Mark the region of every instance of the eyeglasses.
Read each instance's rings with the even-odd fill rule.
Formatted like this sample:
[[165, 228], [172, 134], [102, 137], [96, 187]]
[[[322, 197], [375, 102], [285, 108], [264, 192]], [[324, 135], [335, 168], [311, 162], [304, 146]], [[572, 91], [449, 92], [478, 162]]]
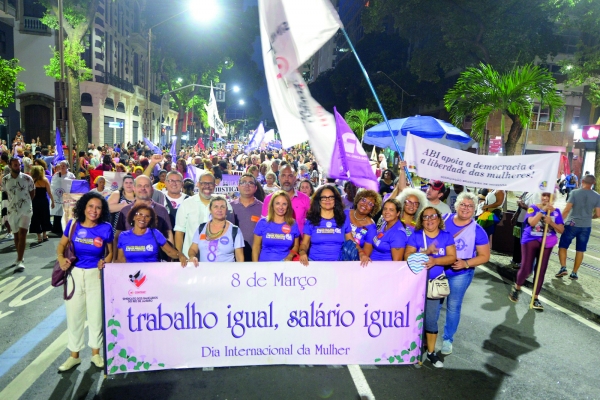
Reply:
[[211, 182], [200, 182], [199, 185], [202, 186], [207, 186], [214, 187], [215, 185], [215, 183]]
[[423, 215], [423, 220], [434, 220], [438, 218], [438, 215], [436, 214], [432, 214], [430, 215]]
[[420, 202], [416, 201], [416, 202], [411, 201], [407, 199], [404, 202], [406, 206], [417, 207], [420, 205]]
[[171, 184], [173, 183], [180, 184], [184, 183], [181, 181], [183, 180], [176, 180], [170, 179], [166, 181]]
[[459, 207], [467, 209], [473, 209], [476, 207], [472, 204], [469, 204], [461, 203], [460, 202]]
[[320, 199], [322, 201], [335, 201], [335, 196], [321, 196]]
[[252, 181], [240, 181], [239, 184], [239, 186], [256, 186], [256, 184]]
[[371, 201], [366, 198], [363, 198], [358, 202], [364, 204], [370, 207], [374, 207], [375, 204]]
[[149, 219], [147, 220], [151, 219], [151, 215], [141, 214], [143, 213], [137, 212], [136, 211], [135, 216], [140, 217], [144, 219]]

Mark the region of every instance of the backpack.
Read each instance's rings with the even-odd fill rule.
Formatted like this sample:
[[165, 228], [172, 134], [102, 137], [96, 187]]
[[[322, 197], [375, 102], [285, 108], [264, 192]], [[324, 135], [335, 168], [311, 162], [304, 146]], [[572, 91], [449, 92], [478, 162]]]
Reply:
[[575, 184], [576, 184], [576, 177], [573, 175], [569, 175], [568, 179], [568, 183], [572, 185]]

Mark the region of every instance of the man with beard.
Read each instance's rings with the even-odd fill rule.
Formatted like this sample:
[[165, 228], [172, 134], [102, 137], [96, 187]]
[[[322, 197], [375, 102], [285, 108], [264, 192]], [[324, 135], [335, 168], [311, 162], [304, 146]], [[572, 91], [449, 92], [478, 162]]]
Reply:
[[[287, 164], [280, 169], [279, 180], [282, 191], [283, 190], [287, 193], [291, 200], [294, 217], [298, 225], [300, 232], [303, 232], [303, 228], [306, 220], [306, 216], [310, 206], [310, 198], [305, 194], [296, 190], [295, 185], [297, 180], [295, 171], [290, 164]], [[265, 217], [268, 215], [268, 209], [272, 194], [269, 194], [264, 201], [262, 209], [262, 216]]]
[[35, 195], [35, 189], [33, 179], [28, 175], [21, 172], [21, 165], [19, 159], [12, 157], [9, 162], [10, 170], [10, 174], [5, 175], [2, 179], [2, 190], [8, 195], [7, 216], [8, 222], [14, 234], [14, 241], [17, 253], [17, 258], [15, 264], [15, 272], [20, 272], [25, 270], [23, 259], [25, 248], [27, 232], [30, 224], [32, 212], [32, 200]]
[[[198, 184], [199, 191], [197, 196], [192, 196], [183, 201], [177, 211], [174, 230], [175, 232], [175, 246], [177, 250], [184, 254], [188, 254], [189, 247], [191, 246], [194, 235], [200, 224], [208, 222], [208, 218], [210, 214], [209, 205], [212, 195], [215, 189], [215, 176], [209, 173], [205, 173], [200, 178]], [[231, 206], [227, 202], [228, 212], [227, 219], [233, 223], [233, 214], [231, 210]]]
[[154, 210], [157, 216], [157, 228], [167, 239], [171, 244], [174, 241], [171, 223], [167, 209], [162, 205], [152, 200], [152, 195], [153, 191], [152, 187], [152, 183], [149, 177], [145, 175], [141, 175], [134, 179], [134, 186], [135, 200], [126, 206], [120, 211], [116, 226], [115, 237], [113, 245], [113, 248], [117, 248], [118, 238], [121, 232], [132, 228], [131, 226], [127, 226], [127, 215], [134, 205], [140, 202], [151, 206]]

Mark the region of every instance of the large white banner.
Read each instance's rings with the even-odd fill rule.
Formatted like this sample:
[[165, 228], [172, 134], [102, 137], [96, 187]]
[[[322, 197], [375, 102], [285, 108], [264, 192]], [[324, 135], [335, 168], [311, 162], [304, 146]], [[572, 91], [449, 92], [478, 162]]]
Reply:
[[426, 273], [413, 274], [405, 262], [376, 262], [363, 269], [358, 262], [311, 262], [307, 268], [296, 262], [266, 262], [262, 263], [204, 263], [197, 268], [190, 266], [183, 268], [177, 263], [142, 263], [106, 264], [103, 275], [107, 369], [109, 374], [165, 369], [276, 364], [409, 364], [417, 362], [420, 353], [426, 283]]
[[560, 154], [556, 153], [518, 156], [491, 156], [479, 155], [459, 150], [410, 134], [407, 136], [405, 157], [409, 171], [423, 178], [440, 180], [449, 183], [500, 190], [553, 192], [559, 168]]

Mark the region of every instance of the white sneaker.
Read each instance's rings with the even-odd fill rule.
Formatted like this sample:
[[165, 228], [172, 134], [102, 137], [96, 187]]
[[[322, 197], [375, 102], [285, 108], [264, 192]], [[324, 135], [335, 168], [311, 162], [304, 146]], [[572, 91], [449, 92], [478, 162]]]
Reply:
[[453, 350], [452, 342], [451, 342], [448, 340], [444, 340], [443, 343], [441, 350], [441, 354], [444, 355], [448, 355], [452, 354]]
[[62, 372], [69, 370], [77, 365], [81, 363], [81, 362], [80, 358], [76, 358], [70, 357], [60, 366], [59, 366], [58, 370]]
[[14, 235], [13, 233], [9, 233], [2, 239], [5, 240], [14, 240]]
[[22, 260], [17, 262], [14, 271], [17, 272], [23, 272], [25, 270], [25, 266], [23, 261]]
[[104, 366], [104, 361], [103, 357], [99, 354], [95, 354], [97, 355], [92, 356], [91, 361], [95, 366], [99, 368], [103, 368]]

